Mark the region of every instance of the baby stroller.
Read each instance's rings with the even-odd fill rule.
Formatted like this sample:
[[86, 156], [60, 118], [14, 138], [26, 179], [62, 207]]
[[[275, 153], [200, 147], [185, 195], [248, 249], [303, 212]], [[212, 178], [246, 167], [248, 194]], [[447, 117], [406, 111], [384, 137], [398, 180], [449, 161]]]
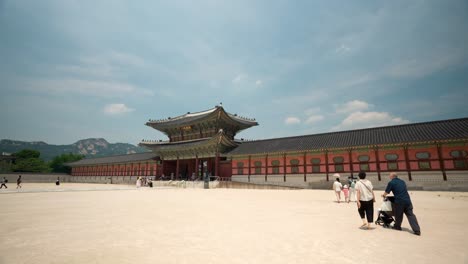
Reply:
[[389, 228], [391, 223], [394, 222], [393, 215], [393, 211], [394, 197], [391, 196], [387, 196], [384, 200], [380, 208], [379, 207], [378, 217], [376, 221], [375, 222], [376, 225], [381, 225], [384, 227]]

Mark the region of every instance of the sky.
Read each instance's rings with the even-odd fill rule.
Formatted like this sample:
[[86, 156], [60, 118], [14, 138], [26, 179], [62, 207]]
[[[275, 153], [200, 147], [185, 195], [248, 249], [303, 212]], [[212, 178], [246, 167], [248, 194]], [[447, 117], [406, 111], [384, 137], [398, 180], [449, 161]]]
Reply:
[[110, 142], [138, 144], [142, 140], [168, 139], [165, 135], [143, 124], [150, 119], [159, 119], [210, 109], [221, 103], [227, 112], [255, 119], [260, 125], [238, 133], [237, 138], [263, 139], [457, 118], [468, 117], [468, 0], [428, 1], [314, 1], [238, 0], [234, 1], [202, 0], [193, 1], [45, 0], [38, 1], [0, 0], [0, 139], [46, 142], [50, 144], [71, 144], [84, 138], [104, 138]]

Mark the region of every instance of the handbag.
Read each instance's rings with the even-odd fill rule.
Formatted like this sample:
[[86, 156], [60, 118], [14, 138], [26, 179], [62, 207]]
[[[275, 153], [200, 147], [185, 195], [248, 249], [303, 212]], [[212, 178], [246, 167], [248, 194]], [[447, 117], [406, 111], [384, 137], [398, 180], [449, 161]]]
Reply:
[[380, 209], [381, 211], [390, 212], [392, 211], [392, 203], [388, 200], [384, 200], [384, 202], [382, 204]]

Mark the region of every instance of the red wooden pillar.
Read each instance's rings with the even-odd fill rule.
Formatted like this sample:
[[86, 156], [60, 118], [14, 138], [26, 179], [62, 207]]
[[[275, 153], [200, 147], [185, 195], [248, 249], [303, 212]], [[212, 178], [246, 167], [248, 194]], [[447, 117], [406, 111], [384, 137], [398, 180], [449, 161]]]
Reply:
[[303, 161], [304, 177], [304, 182], [307, 182], [307, 172], [306, 157], [306, 153], [305, 151], [303, 157]]
[[269, 181], [268, 180], [268, 152], [265, 157], [265, 182]]
[[378, 175], [378, 180], [381, 181], [381, 169], [380, 165], [379, 150], [378, 146], [375, 146], [374, 149], [376, 160], [376, 167]]
[[195, 169], [196, 177], [198, 180], [199, 175], [200, 177], [199, 172], [199, 161], [197, 153], [196, 155], [195, 164]]
[[349, 160], [350, 171], [352, 178], [353, 176], [354, 169], [353, 166], [352, 153], [352, 149], [350, 149], [348, 150]]
[[219, 152], [216, 153], [215, 162], [215, 176], [219, 176]]
[[250, 182], [251, 168], [251, 157], [249, 154], [248, 159], [248, 182]]
[[286, 153], [284, 153], [283, 156], [283, 179], [285, 183], [286, 181], [286, 168], [287, 170], [286, 163]]
[[412, 181], [411, 170], [408, 151], [408, 146], [406, 145], [402, 148], [404, 148], [404, 153], [407, 169], [409, 181]]
[[179, 180], [179, 158], [177, 155], [176, 168], [176, 172], [175, 179]]
[[443, 160], [443, 157], [442, 148], [441, 144], [436, 144], [437, 148], [439, 161], [440, 165], [440, 169], [442, 170], [443, 176], [443, 180], [446, 181], [447, 181], [447, 177], [445, 167]]
[[329, 165], [328, 154], [328, 150], [325, 150], [325, 156], [326, 172], [326, 180], [329, 181]]
[[164, 175], [165, 177], [164, 166], [164, 161], [165, 160], [161, 159], [161, 176]]

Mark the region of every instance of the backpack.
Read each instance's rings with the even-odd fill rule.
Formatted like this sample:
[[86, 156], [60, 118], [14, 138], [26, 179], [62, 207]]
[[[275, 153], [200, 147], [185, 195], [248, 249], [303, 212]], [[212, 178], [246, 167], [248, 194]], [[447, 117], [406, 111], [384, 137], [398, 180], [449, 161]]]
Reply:
[[5, 179], [5, 183], [8, 183], [8, 179]]

